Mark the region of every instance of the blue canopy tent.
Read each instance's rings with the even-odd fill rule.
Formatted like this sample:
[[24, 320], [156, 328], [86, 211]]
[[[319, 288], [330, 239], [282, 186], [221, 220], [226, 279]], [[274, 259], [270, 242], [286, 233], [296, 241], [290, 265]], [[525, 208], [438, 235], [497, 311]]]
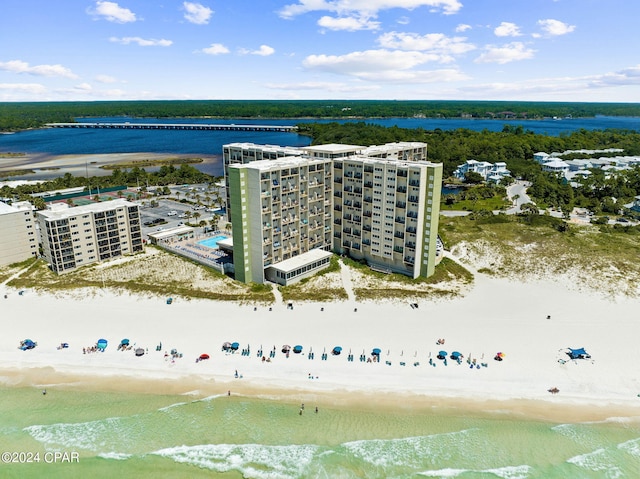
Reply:
[[21, 344], [20, 349], [24, 351], [28, 350], [33, 349], [35, 348], [37, 344], [33, 341], [30, 339], [25, 339], [25, 340], [21, 342]]
[[569, 348], [568, 347], [568, 351], [565, 353], [572, 359], [588, 359], [592, 357], [586, 352], [584, 348], [575, 349]]
[[108, 343], [106, 339], [99, 339], [96, 346], [98, 350], [103, 351], [106, 349]]
[[332, 354], [335, 355], [340, 355], [341, 351], [342, 351], [342, 347], [339, 346], [335, 346], [332, 351]]

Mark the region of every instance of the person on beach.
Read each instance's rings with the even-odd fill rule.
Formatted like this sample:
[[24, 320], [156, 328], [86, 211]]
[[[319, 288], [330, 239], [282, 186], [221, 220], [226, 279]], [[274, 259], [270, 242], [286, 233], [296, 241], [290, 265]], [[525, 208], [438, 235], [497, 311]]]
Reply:
[[316, 415], [318, 412], [318, 408], [316, 405], [315, 410]]

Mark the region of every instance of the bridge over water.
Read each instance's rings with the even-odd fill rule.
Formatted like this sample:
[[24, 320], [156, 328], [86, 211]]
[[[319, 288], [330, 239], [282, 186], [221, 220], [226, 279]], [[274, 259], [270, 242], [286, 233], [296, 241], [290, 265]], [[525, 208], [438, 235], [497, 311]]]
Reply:
[[205, 130], [228, 131], [272, 132], [296, 132], [298, 126], [273, 125], [233, 124], [197, 124], [175, 123], [132, 123], [128, 122], [116, 123], [94, 122], [81, 122], [75, 123], [50, 123], [46, 124], [47, 127], [56, 128], [80, 128], [103, 129], [135, 129], [158, 130]]

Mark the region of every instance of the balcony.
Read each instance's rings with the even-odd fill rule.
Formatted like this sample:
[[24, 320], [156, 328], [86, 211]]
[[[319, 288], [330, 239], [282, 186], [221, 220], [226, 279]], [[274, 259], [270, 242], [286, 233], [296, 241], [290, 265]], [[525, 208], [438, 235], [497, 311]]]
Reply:
[[397, 192], [401, 193], [405, 193], [407, 192], [407, 188], [404, 186], [398, 186], [396, 190]]
[[395, 220], [395, 222], [401, 224], [405, 224], [405, 218], [400, 217], [396, 217]]
[[409, 183], [409, 185], [415, 187], [419, 187], [420, 185], [420, 184], [419, 180], [410, 180]]

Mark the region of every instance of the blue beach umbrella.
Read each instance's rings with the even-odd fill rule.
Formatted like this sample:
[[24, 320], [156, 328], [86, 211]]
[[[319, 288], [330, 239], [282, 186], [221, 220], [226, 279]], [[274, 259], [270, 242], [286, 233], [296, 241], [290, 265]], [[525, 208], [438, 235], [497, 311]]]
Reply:
[[335, 346], [332, 351], [333, 354], [335, 355], [339, 355], [341, 353], [342, 349], [343, 348], [339, 346]]
[[443, 350], [440, 350], [438, 354], [438, 359], [445, 359], [447, 355], [447, 352]]
[[237, 342], [233, 342], [231, 345], [231, 349], [234, 350], [238, 350], [239, 348], [239, 343]]
[[451, 353], [451, 359], [456, 360], [462, 357], [462, 354], [460, 352], [456, 351], [455, 351]]
[[302, 352], [303, 346], [301, 345], [296, 345], [295, 347], [294, 345], [293, 352], [297, 354], [298, 354]]
[[125, 338], [126, 339], [122, 339], [120, 344], [123, 346], [126, 346], [130, 344], [130, 340]]
[[379, 348], [375, 348], [373, 349], [371, 354], [377, 356], [379, 356], [381, 352], [381, 349]]

